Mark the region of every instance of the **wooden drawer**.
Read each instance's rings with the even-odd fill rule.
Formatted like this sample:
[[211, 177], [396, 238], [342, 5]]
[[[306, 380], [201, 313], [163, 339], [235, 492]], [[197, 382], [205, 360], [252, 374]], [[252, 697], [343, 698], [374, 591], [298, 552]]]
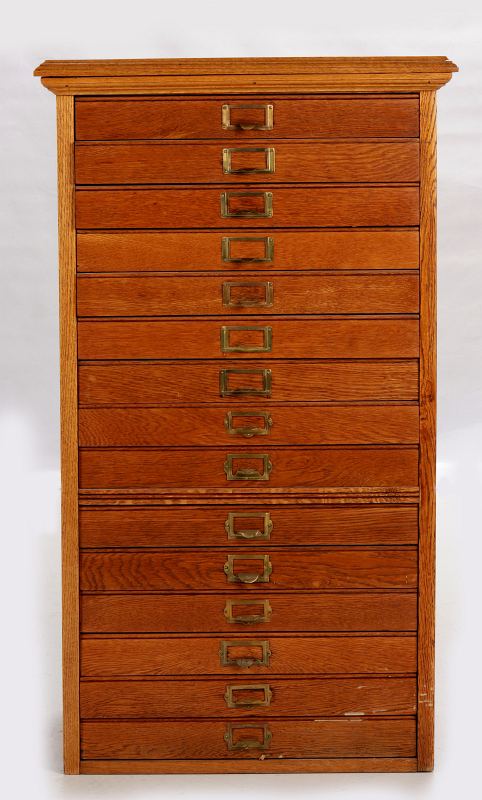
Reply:
[[[270, 317], [268, 326], [265, 318], [251, 317], [248, 324], [245, 318], [237, 316], [219, 320], [200, 317], [196, 318], [120, 319], [78, 320], [78, 355], [80, 359], [161, 359], [167, 355], [172, 359], [208, 359], [224, 357], [233, 359], [262, 358], [267, 360], [281, 358], [417, 358], [419, 354], [419, 320], [416, 316], [354, 317], [314, 317], [296, 318]], [[224, 333], [225, 345], [220, 340]]]
[[[416, 711], [417, 692], [416, 677], [404, 678], [364, 678], [361, 686], [359, 678], [283, 679], [277, 678], [261, 683], [252, 678], [225, 680], [208, 679], [200, 680], [83, 680], [80, 685], [80, 714], [82, 719], [148, 719], [179, 718], [186, 714], [196, 718], [210, 717], [218, 719], [265, 717], [299, 717], [300, 713], [319, 716], [392, 716], [413, 715]], [[249, 708], [250, 699], [259, 704]]]
[[253, 183], [297, 183], [304, 181], [312, 183], [375, 182], [417, 182], [419, 178], [419, 140], [405, 140], [393, 142], [334, 142], [314, 140], [301, 143], [291, 142], [284, 143], [277, 140], [256, 139], [246, 147], [225, 148], [223, 140], [212, 144], [159, 142], [77, 144], [75, 151], [75, 180], [77, 184], [164, 184], [243, 183], [248, 180]]
[[[245, 678], [256, 676], [285, 675], [316, 675], [374, 674], [391, 675], [417, 672], [417, 641], [415, 635], [303, 635], [271, 634], [266, 639], [258, 624], [256, 632], [250, 634], [250, 628], [245, 626], [245, 633], [225, 634], [225, 639], [205, 636], [191, 637], [183, 635], [170, 637], [138, 635], [120, 637], [84, 635], [81, 640], [81, 675], [88, 677], [169, 676], [221, 675], [243, 682]], [[220, 653], [226, 654], [222, 662]]]
[[[216, 359], [207, 361], [120, 361], [80, 363], [78, 368], [79, 403], [89, 405], [152, 405], [164, 403], [190, 403], [194, 396], [203, 398], [205, 403], [218, 403], [230, 408], [234, 400], [257, 407], [261, 401], [267, 407], [279, 402], [378, 401], [413, 401], [418, 399], [419, 375], [418, 360], [391, 359], [377, 360], [277, 360], [271, 363], [267, 374], [265, 361], [246, 359], [239, 368]], [[226, 385], [220, 386], [221, 377]], [[94, 339], [90, 339], [90, 344], [95, 345]], [[265, 385], [269, 376], [270, 386]]]
[[[261, 236], [258, 228], [242, 230], [230, 229], [222, 232], [202, 231], [130, 231], [78, 232], [77, 237], [77, 267], [80, 272], [133, 272], [140, 271], [171, 272], [212, 271], [229, 270], [229, 272], [247, 270], [246, 261], [250, 269], [301, 270], [417, 270], [419, 266], [419, 230], [402, 229], [370, 230], [265, 230]], [[267, 250], [269, 236], [272, 240], [273, 256]], [[232, 260], [223, 261], [223, 238], [226, 239], [224, 257]]]
[[[119, 758], [160, 759], [259, 758], [260, 754], [275, 758], [354, 757], [358, 756], [403, 757], [416, 756], [416, 719], [373, 719], [313, 720], [307, 719], [271, 720], [263, 726], [263, 719], [250, 723], [238, 722], [229, 729], [227, 721], [202, 720], [158, 721], [88, 721], [81, 724], [81, 757], [87, 759]], [[229, 749], [224, 737], [228, 733], [234, 745], [242, 739], [255, 743], [256, 749]], [[266, 748], [258, 749], [264, 740]]]
[[[417, 627], [417, 591], [363, 590], [332, 591], [305, 593], [283, 593], [273, 596], [268, 587], [260, 585], [250, 595], [241, 587], [239, 595], [230, 599], [224, 594], [200, 594], [196, 596], [177, 594], [110, 594], [94, 593], [81, 595], [81, 632], [86, 633], [137, 633], [180, 632], [185, 633], [214, 632], [232, 633], [236, 631], [251, 639], [257, 633], [264, 635], [276, 631], [328, 632], [333, 631], [415, 631]], [[234, 621], [241, 616], [257, 616], [267, 621], [246, 623]]]
[[289, 273], [283, 274], [262, 272], [205, 276], [194, 274], [187, 276], [152, 277], [147, 275], [126, 277], [114, 276], [105, 277], [79, 276], [77, 283], [77, 312], [80, 317], [170, 315], [213, 315], [334, 314], [416, 313], [419, 309], [419, 272], [371, 272], [365, 273]]
[[[198, 139], [222, 138], [226, 141], [249, 141], [260, 136], [260, 130], [224, 130], [222, 124], [222, 106], [226, 102], [232, 105], [273, 105], [273, 128], [269, 131], [263, 131], [261, 135], [268, 138], [341, 137], [417, 137], [419, 133], [419, 102], [416, 94], [396, 97], [319, 97], [303, 98], [241, 97], [228, 99], [166, 99], [157, 97], [105, 98], [76, 98], [75, 111], [75, 134], [77, 140], [182, 139]], [[230, 115], [233, 125], [249, 119], [257, 125], [265, 123], [265, 108], [247, 109], [233, 108]]]
[[417, 404], [405, 405], [278, 405], [269, 412], [263, 410], [263, 401], [256, 411], [248, 411], [238, 403], [231, 403], [227, 412], [221, 405], [210, 406], [139, 408], [80, 408], [79, 413], [79, 443], [81, 447], [122, 447], [221, 446], [236, 447], [247, 444], [247, 440], [257, 446], [335, 444], [400, 444], [419, 443], [419, 409]]
[[[79, 489], [119, 488], [143, 488], [234, 487], [242, 491], [255, 486], [266, 489], [280, 487], [414, 487], [418, 485], [418, 446], [380, 446], [295, 448], [291, 447], [272, 447], [261, 449], [257, 446], [238, 445], [230, 448], [106, 448], [82, 449], [79, 453]], [[243, 479], [234, 477], [240, 470], [250, 470], [250, 477]], [[262, 477], [257, 478], [253, 469]]]
[[259, 538], [249, 539], [249, 545], [262, 548], [268, 543], [273, 546], [326, 545], [377, 545], [418, 544], [418, 505], [295, 506], [285, 505], [278, 507], [228, 506], [159, 506], [81, 507], [79, 511], [80, 543], [81, 548], [124, 547], [195, 547], [200, 545], [230, 547], [246, 546], [247, 537], [259, 531]]
[[[276, 549], [266, 545], [262, 550], [246, 547], [237, 549], [233, 556], [228, 549], [129, 550], [125, 553], [114, 550], [102, 550], [82, 551], [80, 561], [80, 591], [194, 591], [256, 592], [261, 584], [268, 591], [331, 588], [413, 588], [417, 586], [417, 548], [305, 548]], [[257, 575], [262, 583], [252, 581]]]
[[[359, 226], [416, 226], [419, 222], [419, 190], [417, 185], [372, 185], [348, 184], [337, 186], [297, 186], [287, 187], [271, 184], [265, 190], [265, 184], [227, 186], [168, 188], [109, 187], [104, 189], [92, 187], [77, 189], [75, 212], [77, 229], [142, 228], [232, 228], [234, 223], [238, 229], [253, 226], [253, 214], [257, 215], [256, 228]], [[221, 194], [234, 192], [229, 199], [229, 217], [221, 217]], [[272, 196], [273, 215], [268, 216], [266, 210], [270, 192]]]

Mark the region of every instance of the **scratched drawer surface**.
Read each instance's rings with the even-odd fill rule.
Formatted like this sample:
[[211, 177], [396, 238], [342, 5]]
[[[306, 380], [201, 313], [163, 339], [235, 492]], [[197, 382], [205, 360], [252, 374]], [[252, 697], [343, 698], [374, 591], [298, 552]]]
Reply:
[[193, 99], [170, 99], [153, 97], [99, 98], [76, 98], [75, 113], [76, 140], [184, 139], [212, 139], [221, 138], [226, 141], [242, 143], [262, 136], [270, 138], [341, 137], [417, 137], [419, 133], [419, 103], [417, 94], [396, 96], [311, 97], [307, 98], [239, 96], [228, 100], [219, 98]]
[[167, 356], [172, 359], [218, 359], [224, 355], [228, 359], [262, 358], [266, 359], [313, 358], [417, 358], [419, 354], [419, 321], [416, 315], [395, 316], [311, 316], [303, 317], [252, 317], [248, 320], [243, 316], [215, 319], [207, 317], [187, 318], [81, 318], [78, 324], [78, 356], [81, 360], [112, 359], [161, 359]]
[[266, 230], [262, 232], [252, 228], [241, 231], [232, 228], [222, 232], [216, 231], [82, 231], [77, 234], [77, 265], [79, 272], [189, 272], [194, 271], [241, 272], [247, 269], [256, 271], [263, 270], [417, 270], [419, 265], [419, 233], [417, 229], [355, 230]]
[[191, 717], [237, 718], [245, 720], [251, 718], [284, 716], [297, 717], [301, 714], [332, 716], [404, 716], [416, 713], [416, 677], [390, 678], [364, 678], [361, 684], [359, 678], [338, 678], [271, 679], [260, 682], [254, 678], [235, 679], [230, 681], [219, 679], [189, 680], [82, 680], [80, 686], [80, 713], [82, 719], [156, 719], [181, 717], [188, 712]]
[[260, 548], [265, 546], [350, 545], [409, 545], [418, 543], [418, 506], [406, 504], [393, 505], [377, 504], [355, 505], [294, 506], [286, 505], [276, 507], [243, 505], [185, 506], [128, 506], [96, 507], [80, 506], [79, 513], [80, 546], [84, 548], [151, 547], [196, 547], [202, 545], [206, 547], [243, 547], [247, 544]]
[[338, 142], [328, 141], [284, 142], [259, 139], [246, 146], [226, 147], [222, 140], [212, 144], [198, 143], [147, 142], [125, 143], [80, 143], [75, 146], [75, 180], [77, 184], [185, 184], [253, 182], [310, 183], [367, 182], [417, 182], [419, 178], [419, 140]]
[[[115, 635], [83, 634], [80, 645], [82, 676], [91, 678], [165, 676], [194, 676], [217, 675], [241, 682], [257, 676], [286, 675], [377, 675], [387, 677], [399, 674], [414, 676], [417, 668], [417, 640], [414, 634], [346, 634], [336, 635], [299, 634], [295, 636], [287, 634], [263, 634], [260, 625], [253, 633], [251, 625], [245, 625], [244, 633], [224, 633], [223, 637], [178, 635], [166, 636], [149, 634]], [[242, 625], [230, 625], [238, 630]], [[358, 686], [363, 685], [364, 680], [358, 680]]]
[[267, 368], [266, 363], [255, 359], [244, 360], [242, 365], [226, 364], [224, 360], [192, 361], [103, 361], [80, 362], [78, 371], [80, 404], [102, 406], [140, 406], [168, 403], [191, 403], [194, 393], [206, 403], [218, 403], [230, 409], [233, 402], [241, 402], [257, 408], [261, 402], [269, 407], [280, 402], [387, 401], [414, 401], [418, 399], [418, 360], [414, 359], [300, 360], [278, 359]]
[[235, 315], [284, 314], [417, 313], [419, 309], [419, 272], [405, 271], [394, 272], [340, 273], [269, 273], [260, 271], [256, 273], [222, 274], [210, 276], [199, 275], [154, 277], [149, 275], [137, 276], [79, 276], [77, 283], [77, 312], [80, 317], [111, 316], [181, 315]]
[[241, 586], [239, 594], [234, 595], [201, 593], [197, 595], [177, 593], [85, 593], [81, 595], [80, 625], [83, 633], [163, 633], [240, 632], [251, 639], [253, 633], [287, 632], [372, 631], [415, 631], [417, 627], [417, 591], [412, 589], [386, 590], [328, 590], [310, 593], [270, 592], [268, 585], [260, 585], [250, 593]]
[[416, 722], [414, 718], [384, 719], [283, 719], [270, 720], [268, 725], [264, 717], [254, 722], [188, 719], [177, 721], [150, 721], [144, 720], [120, 721], [86, 721], [81, 724], [81, 756], [87, 759], [115, 758], [119, 759], [208, 758], [253, 758], [265, 753], [267, 757], [352, 757], [359, 756], [410, 757], [416, 754]]
[[207, 228], [231, 229], [234, 223], [237, 228], [252, 227], [254, 220], [257, 228], [302, 228], [309, 227], [322, 228], [344, 226], [416, 226], [419, 222], [419, 184], [371, 184], [305, 185], [255, 184], [247, 184], [221, 186], [139, 187], [130, 185], [105, 188], [89, 187], [77, 188], [75, 200], [76, 225], [78, 229]]

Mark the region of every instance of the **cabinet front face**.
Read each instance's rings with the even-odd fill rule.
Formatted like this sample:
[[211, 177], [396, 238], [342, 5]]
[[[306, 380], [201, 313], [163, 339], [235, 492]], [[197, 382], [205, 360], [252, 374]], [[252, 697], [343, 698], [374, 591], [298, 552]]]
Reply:
[[[297, 60], [272, 60], [292, 63], [273, 91], [236, 90], [227, 80], [225, 93], [190, 88], [146, 90], [144, 77], [98, 85], [94, 76], [58, 99], [60, 215], [64, 569], [65, 757], [67, 773], [410, 771], [432, 769], [433, 679], [434, 357], [434, 91], [420, 90], [413, 75], [396, 89], [362, 87], [363, 58], [343, 91], [291, 89]], [[439, 59], [419, 59], [428, 71], [450, 69]], [[403, 58], [391, 76], [411, 72]], [[101, 62], [108, 75], [117, 62]]]

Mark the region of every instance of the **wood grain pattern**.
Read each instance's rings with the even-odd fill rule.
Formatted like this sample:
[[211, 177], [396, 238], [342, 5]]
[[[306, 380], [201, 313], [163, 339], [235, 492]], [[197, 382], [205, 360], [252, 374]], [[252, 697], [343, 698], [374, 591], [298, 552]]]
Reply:
[[441, 71], [401, 71], [375, 71], [357, 74], [339, 72], [312, 74], [293, 74], [289, 76], [282, 74], [265, 75], [261, 74], [241, 75], [188, 75], [159, 76], [93, 77], [45, 77], [41, 79], [41, 84], [56, 94], [93, 95], [203, 95], [207, 94], [220, 95], [220, 99], [227, 100], [229, 96], [243, 93], [247, 95], [270, 94], [274, 95], [328, 93], [406, 93], [436, 90], [450, 81], [452, 70], [445, 71], [442, 64]]
[[[221, 236], [239, 237], [239, 230], [231, 229], [222, 232], [202, 231], [127, 231], [79, 232], [77, 238], [77, 263], [79, 272], [192, 271], [223, 271], [236, 274], [247, 269], [246, 263], [222, 263]], [[274, 238], [274, 259], [273, 264], [252, 266], [255, 271], [268, 269], [281, 270], [385, 270], [419, 269], [419, 234], [417, 229], [353, 230], [303, 230], [291, 231], [266, 229], [263, 234]], [[264, 242], [235, 242], [230, 243], [231, 257], [252, 259], [266, 256]], [[259, 229], [251, 228], [243, 231], [243, 236], [259, 237]]]
[[[202, 309], [203, 314], [227, 316], [231, 315], [316, 314], [337, 314], [417, 313], [419, 309], [419, 281], [417, 272], [319, 273], [271, 273], [257, 272], [228, 273], [209, 276], [194, 274], [179, 276], [79, 276], [77, 283], [77, 308], [79, 317], [111, 316], [196, 315]], [[227, 306], [223, 304], [223, 285], [229, 284], [229, 303], [250, 302], [257, 304], [251, 307]], [[271, 283], [273, 296], [272, 306], [260, 307], [266, 301], [268, 289], [259, 282]]]
[[[307, 317], [302, 318], [273, 316], [268, 320], [272, 331], [272, 351], [255, 353], [255, 358], [267, 361], [279, 358], [374, 358], [417, 358], [419, 354], [419, 323], [417, 317], [342, 317]], [[80, 320], [78, 326], [78, 357], [83, 360], [124, 359], [163, 359], [166, 355], [171, 359], [219, 359], [222, 354], [220, 341], [221, 327], [224, 323], [230, 326], [265, 326], [268, 321], [262, 317], [250, 317], [249, 322], [243, 317], [238, 316], [225, 319], [195, 318], [146, 318]], [[264, 335], [262, 331], [229, 331], [229, 346], [264, 346]], [[233, 361], [253, 358], [253, 352], [235, 352], [225, 353], [226, 367], [230, 367]]]
[[[262, 604], [257, 599], [269, 599], [272, 610], [270, 621], [265, 623], [228, 623], [225, 616], [226, 594], [211, 595], [205, 594], [85, 594], [81, 596], [81, 630], [85, 633], [93, 633], [222, 632], [231, 636], [236, 631], [252, 639], [258, 632], [263, 636], [275, 631], [323, 632], [328, 631], [415, 631], [417, 627], [417, 593], [413, 591], [369, 591], [355, 590], [315, 592], [294, 594], [285, 592], [272, 597], [267, 587], [260, 584], [255, 598], [251, 593], [252, 605], [233, 606], [233, 615], [262, 614]], [[241, 587], [238, 599], [246, 599], [247, 592]]]
[[[365, 444], [409, 444], [419, 442], [419, 410], [417, 404], [399, 405], [278, 405], [270, 414], [271, 430], [262, 416], [245, 417], [246, 407], [238, 402], [229, 404], [229, 412], [236, 415], [228, 425], [234, 430], [255, 426], [270, 433], [249, 437], [249, 442], [258, 446], [266, 445]], [[226, 409], [219, 405], [180, 406], [149, 408], [83, 408], [79, 410], [79, 446], [84, 447], [121, 447], [222, 446], [235, 447], [248, 441], [243, 435], [228, 434]], [[254, 414], [263, 410], [265, 405], [261, 402]]]
[[[242, 517], [243, 513], [265, 513], [265, 509], [254, 506], [226, 506], [146, 507], [134, 506], [81, 508], [79, 514], [80, 544], [82, 548], [109, 547], [164, 547], [227, 546], [237, 548], [246, 543], [243, 539], [228, 539], [225, 524], [229, 513], [238, 514], [233, 523], [235, 531], [263, 526], [262, 518]], [[397, 506], [344, 506], [307, 507], [299, 506], [268, 509], [273, 528], [268, 542], [253, 540], [251, 544], [257, 549], [269, 544], [273, 546], [320, 545], [379, 545], [418, 544], [418, 509], [417, 505]]]
[[[241, 142], [258, 138], [261, 132], [254, 130], [223, 130], [221, 118], [222, 100], [199, 99], [134, 98], [118, 99], [78, 98], [76, 104], [76, 140], [100, 140], [165, 139], [172, 140], [221, 138], [225, 141]], [[273, 115], [275, 126], [272, 131], [262, 131], [261, 135], [269, 139], [323, 137], [418, 137], [419, 129], [418, 97], [399, 97], [329, 98], [277, 98], [274, 104]], [[257, 122], [264, 110], [232, 110], [233, 122], [245, 120], [246, 114]], [[264, 106], [272, 103], [269, 97], [251, 97], [249, 102]], [[231, 104], [244, 103], [245, 97], [231, 98]], [[299, 124], [300, 115], [303, 121]]]
[[[332, 636], [328, 635], [300, 635], [295, 637], [281, 634], [270, 634], [268, 640], [271, 654], [268, 665], [243, 668], [238, 665], [221, 666], [219, 654], [223, 639], [214, 637], [135, 637], [104, 637], [84, 635], [81, 641], [81, 668], [83, 677], [203, 676], [221, 675], [230, 681], [244, 682], [245, 677], [280, 675], [317, 675], [375, 674], [392, 675], [415, 672], [417, 667], [417, 641], [415, 635]], [[225, 633], [225, 640], [235, 642], [239, 640], [241, 644], [228, 647], [228, 657], [232, 660], [246, 658], [261, 659], [261, 646], [248, 646], [241, 643], [245, 640], [265, 641], [260, 625], [253, 635], [245, 625], [245, 633]], [[230, 626], [238, 629], [242, 626]]]
[[[417, 587], [417, 549], [399, 548], [370, 549], [366, 548], [332, 549], [325, 548], [275, 549], [266, 542], [264, 548], [245, 547], [236, 549], [233, 571], [236, 576], [243, 573], [263, 574], [263, 555], [267, 554], [272, 565], [272, 572], [265, 587], [270, 591], [287, 590], [337, 588], [411, 588]], [[132, 550], [123, 553], [116, 550], [91, 550], [82, 552], [80, 560], [80, 591], [110, 592], [129, 591], [223, 591], [238, 594], [240, 589], [256, 593], [260, 584], [229, 583], [223, 569], [232, 548], [228, 546], [221, 551], [208, 549]], [[244, 559], [242, 555], [259, 556], [255, 559]]]
[[77, 501], [78, 479], [77, 432], [77, 349], [76, 326], [76, 248], [74, 202], [74, 97], [58, 97], [57, 102], [59, 229], [60, 352], [61, 367], [60, 386], [61, 414], [61, 459], [62, 481], [61, 507], [62, 545], [62, 649], [63, 671], [63, 729], [64, 769], [66, 774], [79, 774], [79, 768], [79, 575], [78, 552], [78, 508]]
[[[190, 716], [198, 718], [209, 717], [251, 721], [261, 716], [268, 718], [275, 716], [296, 717], [302, 712], [315, 716], [395, 716], [412, 715], [416, 712], [417, 688], [416, 678], [366, 678], [361, 685], [359, 678], [284, 679], [276, 678], [269, 680], [269, 689], [272, 693], [269, 707], [229, 708], [224, 697], [228, 686], [232, 686], [233, 701], [252, 699], [264, 700], [264, 691], [258, 689], [256, 679], [222, 680], [112, 680], [108, 681], [82, 680], [80, 694], [80, 711], [82, 719], [120, 719], [124, 718], [155, 719], [182, 717], [188, 708]], [[235, 689], [240, 685], [254, 688]]]
[[[418, 399], [419, 383], [418, 360], [318, 360], [304, 359], [300, 361], [280, 359], [270, 365], [272, 385], [270, 397], [243, 394], [243, 405], [258, 406], [261, 400], [266, 408], [281, 402], [308, 401], [312, 402], [351, 401], [414, 401]], [[166, 361], [157, 362], [149, 361], [120, 361], [80, 363], [78, 373], [80, 404], [95, 405], [154, 405], [164, 403], [189, 403], [194, 393], [208, 403], [219, 403], [229, 408], [234, 401], [239, 401], [239, 396], [220, 396], [219, 381], [220, 370], [227, 366], [223, 360], [199, 361]], [[263, 389], [263, 376], [259, 371], [267, 367], [264, 361], [250, 359], [243, 362], [242, 369], [259, 370], [252, 374], [229, 374], [228, 379], [229, 389], [244, 388]]]
[[35, 69], [34, 76], [108, 76], [129, 75], [136, 76], [159, 75], [199, 75], [220, 74], [224, 76], [238, 74], [248, 74], [262, 72], [266, 74], [318, 74], [335, 72], [359, 74], [375, 72], [382, 73], [453, 72], [459, 69], [444, 56], [404, 57], [316, 57], [246, 58], [126, 59], [60, 60], [46, 60]]
[[[354, 487], [395, 486], [414, 487], [418, 485], [418, 448], [413, 446], [359, 447], [265, 447], [238, 444], [222, 448], [108, 448], [82, 449], [79, 453], [79, 484], [81, 488], [114, 488], [223, 487], [236, 485], [238, 491], [243, 492], [246, 486], [252, 491], [254, 483], [266, 488], [308, 486]], [[238, 454], [232, 464], [233, 474], [239, 469], [255, 469], [262, 474], [263, 461], [248, 454], [267, 453], [273, 466], [268, 480], [228, 481], [223, 467], [229, 453]]]
[[81, 760], [80, 774], [227, 774], [236, 773], [247, 774], [251, 773], [260, 774], [276, 773], [280, 774], [303, 773], [370, 773], [413, 772], [417, 771], [417, 758], [371, 758], [349, 759], [345, 758], [325, 759], [309, 758], [311, 759], [269, 759], [246, 762], [225, 760], [136, 760]]
[[[254, 148], [274, 147], [275, 165], [273, 173], [248, 174], [223, 174], [223, 148], [225, 141], [219, 140], [212, 143], [137, 142], [125, 143], [77, 143], [75, 155], [76, 184], [163, 184], [244, 183], [248, 180], [253, 183], [283, 183], [318, 182], [322, 183], [415, 182], [419, 180], [419, 140], [395, 142], [325, 142], [317, 140], [306, 142], [281, 142], [277, 139], [267, 139], [262, 136], [251, 141]], [[231, 169], [267, 169], [267, 152], [238, 152], [235, 148], [231, 155]]]
[[[264, 192], [264, 184], [232, 184], [219, 187], [161, 188], [153, 187], [145, 188], [121, 187], [101, 188], [81, 188], [76, 190], [76, 218], [78, 229], [141, 228], [232, 228], [234, 218], [222, 218], [220, 207], [221, 190]], [[268, 184], [273, 196], [273, 217], [257, 218], [258, 229], [288, 227], [373, 226], [412, 226], [419, 224], [419, 191], [416, 185], [367, 186], [358, 184], [351, 185], [290, 187]], [[230, 211], [262, 211], [263, 199], [259, 197], [233, 198], [230, 204]], [[253, 217], [235, 217], [236, 226], [240, 228], [253, 227]]]
[[[141, 758], [145, 759], [168, 758], [201, 758], [259, 759], [259, 751], [229, 750], [223, 738], [227, 728], [227, 721], [190, 720], [184, 721], [91, 721], [81, 723], [81, 758], [92, 759], [101, 758]], [[269, 729], [273, 737], [265, 754], [269, 757], [338, 757], [343, 756], [414, 757], [416, 749], [416, 724], [414, 719], [369, 719], [360, 718], [335, 720], [290, 719], [289, 725], [283, 720], [269, 720]], [[262, 742], [262, 729], [238, 727], [234, 733], [233, 740], [258, 738]], [[189, 724], [189, 737], [186, 737], [186, 724]], [[262, 724], [266, 717], [262, 717], [255, 724]], [[240, 726], [248, 724], [240, 722]]]
[[417, 755], [419, 772], [433, 770], [434, 756], [434, 714], [435, 560], [436, 406], [436, 96], [434, 92], [421, 93], [420, 103], [421, 125], [421, 217], [420, 221], [421, 309], [420, 352], [420, 395], [421, 399], [420, 418], [420, 479], [421, 493], [420, 516], [420, 561], [422, 573], [419, 600], [419, 678]]

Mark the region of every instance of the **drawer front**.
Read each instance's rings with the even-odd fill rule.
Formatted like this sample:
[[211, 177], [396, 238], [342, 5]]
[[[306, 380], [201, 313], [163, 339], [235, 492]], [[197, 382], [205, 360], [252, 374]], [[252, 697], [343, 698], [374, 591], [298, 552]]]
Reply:
[[210, 277], [196, 275], [169, 277], [94, 277], [80, 276], [77, 282], [77, 312], [80, 317], [111, 316], [185, 315], [202, 313], [208, 315], [310, 314], [393, 313], [417, 313], [419, 309], [419, 283], [418, 272], [375, 272], [369, 273], [290, 273], [283, 275], [264, 272], [255, 273], [225, 274]]
[[280, 358], [417, 358], [419, 354], [419, 318], [408, 317], [296, 318], [271, 317], [268, 324], [264, 318], [250, 318], [249, 325], [244, 317], [232, 317], [226, 320], [203, 318], [190, 319], [80, 320], [78, 324], [78, 353], [80, 359], [161, 359], [167, 355], [171, 358], [206, 359], [225, 357], [234, 359], [253, 358], [275, 359]]
[[221, 140], [212, 144], [137, 143], [77, 144], [75, 151], [75, 179], [77, 184], [186, 184], [209, 183], [242, 183], [248, 180], [254, 183], [279, 182], [285, 183], [314, 182], [326, 183], [353, 182], [417, 182], [419, 178], [419, 140], [396, 142], [325, 142], [283, 143], [261, 139], [253, 141], [249, 146], [226, 148]]
[[77, 236], [77, 264], [79, 272], [122, 272], [151, 271], [160, 272], [223, 271], [244, 271], [249, 263], [249, 269], [302, 270], [417, 270], [419, 265], [419, 230], [305, 230], [301, 231], [269, 230], [251, 229], [241, 231], [232, 229], [221, 232], [201, 231], [79, 232]]
[[[235, 223], [237, 228], [252, 227], [254, 217], [258, 228], [357, 226], [417, 226], [419, 221], [419, 186], [366, 186], [362, 185], [290, 187], [260, 184], [243, 186], [199, 188], [92, 188], [76, 189], [76, 224], [79, 229], [140, 228], [231, 228]], [[222, 216], [222, 195], [226, 198], [227, 207], [226, 216]], [[268, 209], [272, 203], [272, 214]]]
[[200, 720], [162, 721], [88, 721], [81, 724], [81, 757], [87, 759], [117, 758], [128, 759], [134, 758], [147, 759], [257, 758], [264, 753], [269, 757], [299, 758], [306, 757], [410, 757], [416, 754], [416, 723], [415, 719], [273, 720], [263, 725], [262, 719], [252, 723], [237, 722], [229, 727], [227, 721]]
[[414, 487], [418, 485], [418, 446], [383, 446], [296, 448], [269, 447], [264, 449], [239, 445], [231, 448], [184, 448], [180, 449], [138, 448], [82, 449], [79, 455], [79, 487], [83, 489], [150, 488], [170, 487], [175, 488], [200, 487], [237, 488], [241, 491], [257, 486], [265, 489], [281, 487]]
[[121, 552], [115, 550], [83, 551], [80, 560], [80, 591], [196, 591], [215, 590], [236, 593], [240, 591], [255, 592], [262, 586], [270, 591], [296, 589], [379, 588], [414, 588], [417, 584], [417, 549], [321, 548], [292, 548], [279, 550], [266, 546], [262, 550], [244, 547], [231, 555], [228, 549], [214, 550], [206, 548], [194, 550], [132, 550]]
[[[229, 99], [178, 100], [139, 97], [120, 99], [115, 98], [103, 99], [77, 98], [75, 112], [76, 140], [180, 139], [199, 139], [222, 138], [226, 141], [241, 141], [260, 138], [260, 126], [265, 127], [267, 106], [273, 106], [273, 124], [271, 130], [264, 130], [261, 135], [268, 138], [345, 137], [417, 137], [419, 133], [419, 97], [413, 96], [385, 97], [271, 98], [241, 97]], [[234, 129], [223, 128], [223, 105], [231, 105], [229, 117]], [[243, 130], [239, 124], [255, 125], [254, 129]], [[247, 105], [257, 108], [237, 107]]]
[[298, 717], [304, 715], [343, 716], [369, 715], [384, 716], [412, 715], [416, 712], [417, 687], [415, 678], [366, 678], [361, 686], [359, 678], [285, 679], [276, 678], [262, 683], [252, 678], [246, 679], [233, 679], [229, 683], [225, 680], [159, 680], [126, 681], [118, 680], [104, 681], [82, 680], [80, 687], [80, 713], [82, 719], [148, 719], [179, 718], [186, 714], [195, 718], [212, 717], [219, 719], [237, 717], [240, 721], [255, 717]]
[[[273, 597], [268, 588], [260, 585], [249, 597], [242, 587], [239, 595], [228, 599], [225, 594], [211, 595], [201, 594], [197, 596], [177, 594], [85, 594], [81, 596], [81, 632], [86, 633], [138, 633], [179, 632], [183, 633], [214, 632], [232, 633], [236, 631], [251, 639], [255, 633], [265, 634], [276, 631], [328, 632], [333, 631], [415, 631], [417, 627], [417, 595], [415, 591], [328, 591], [324, 593], [297, 594], [281, 593]], [[249, 621], [236, 621], [242, 617]]]
[[[275, 360], [267, 370], [265, 362], [251, 359], [238, 366], [216, 359], [207, 361], [163, 361], [158, 363], [141, 361], [90, 363], [80, 363], [78, 375], [80, 403], [90, 405], [153, 405], [163, 403], [189, 403], [196, 397], [202, 397], [205, 403], [218, 403], [230, 409], [234, 400], [257, 407], [262, 402], [265, 407], [279, 402], [376, 401], [414, 401], [418, 399], [419, 372], [417, 360], [310, 360]], [[81, 331], [82, 347], [86, 341]], [[89, 339], [90, 346], [95, 346], [94, 339]]]
[[247, 545], [262, 548], [268, 543], [273, 546], [328, 545], [409, 545], [418, 543], [418, 505], [368, 505], [358, 506], [265, 506], [223, 506], [131, 507], [81, 507], [79, 511], [80, 543], [81, 548], [166, 547], [226, 546], [238, 548]]
[[79, 410], [79, 443], [81, 447], [152, 447], [214, 445], [236, 447], [240, 444], [254, 443], [258, 446], [265, 445], [397, 444], [419, 443], [419, 405], [327, 406], [304, 405], [294, 406], [279, 405], [270, 411], [265, 411], [261, 401], [257, 410], [250, 411], [238, 403], [231, 403], [227, 412], [222, 406], [206, 406], [154, 408], [83, 408]]
[[241, 683], [254, 676], [287, 675], [313, 675], [380, 674], [387, 676], [398, 674], [415, 673], [417, 668], [417, 641], [414, 635], [329, 636], [303, 635], [295, 636], [274, 634], [265, 639], [261, 630], [251, 632], [247, 626], [244, 634], [225, 634], [226, 638], [202, 637], [172, 637], [168, 639], [161, 637], [99, 637], [88, 635], [81, 638], [81, 675], [85, 677], [114, 677], [223, 675]]

